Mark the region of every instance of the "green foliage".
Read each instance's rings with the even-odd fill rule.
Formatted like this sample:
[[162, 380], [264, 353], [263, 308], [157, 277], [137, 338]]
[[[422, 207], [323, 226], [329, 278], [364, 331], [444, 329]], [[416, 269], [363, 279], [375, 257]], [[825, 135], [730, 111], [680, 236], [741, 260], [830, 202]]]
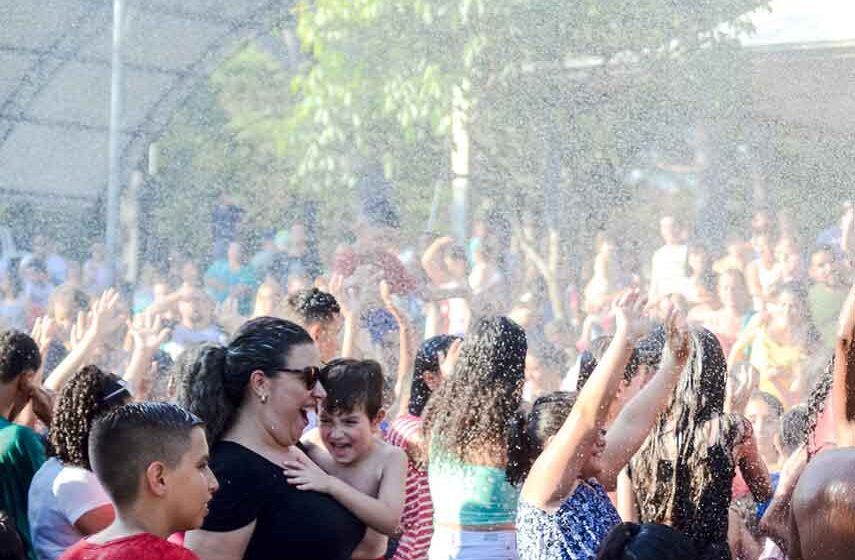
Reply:
[[[652, 145], [667, 153], [685, 152], [685, 132], [700, 118], [723, 128], [739, 121], [739, 54], [718, 24], [731, 22], [731, 34], [746, 29], [737, 16], [765, 2], [758, 0], [641, 0], [632, 3], [616, 0], [327, 0], [302, 0], [294, 7], [293, 29], [306, 59], [294, 73], [251, 43], [223, 64], [197, 96], [204, 122], [193, 122], [193, 106], [167, 134], [172, 174], [162, 182], [200, 196], [162, 210], [173, 222], [184, 213], [209, 211], [215, 192], [228, 191], [238, 194], [252, 224], [277, 223], [300, 199], [319, 199], [325, 218], [325, 232], [331, 236], [349, 227], [355, 179], [365, 164], [381, 163], [403, 208], [404, 232], [413, 235], [424, 228], [436, 181], [448, 184], [451, 102], [456, 90], [463, 94], [472, 142], [473, 203], [488, 197], [507, 205], [521, 201], [536, 209], [572, 208], [577, 217], [547, 216], [565, 231], [567, 239], [582, 241], [606, 219], [625, 215], [640, 191], [623, 181], [630, 168], [645, 164], [643, 150]], [[726, 132], [739, 134], [737, 124]]]

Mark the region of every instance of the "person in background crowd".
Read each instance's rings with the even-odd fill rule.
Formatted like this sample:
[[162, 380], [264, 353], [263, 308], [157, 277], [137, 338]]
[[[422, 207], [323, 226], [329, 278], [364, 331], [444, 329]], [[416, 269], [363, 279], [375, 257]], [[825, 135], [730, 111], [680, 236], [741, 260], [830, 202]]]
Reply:
[[688, 249], [683, 240], [683, 232], [682, 225], [674, 216], [664, 216], [660, 221], [660, 233], [664, 242], [663, 246], [654, 253], [652, 261], [650, 278], [649, 301], [655, 303], [661, 298], [674, 291], [679, 291], [682, 287], [686, 280]]
[[197, 288], [181, 289], [182, 298], [178, 300], [177, 305], [180, 321], [173, 328], [168, 350], [174, 359], [188, 349], [206, 343], [222, 343], [225, 338], [223, 331], [214, 322], [214, 305], [208, 294]]
[[112, 272], [106, 259], [106, 249], [103, 243], [97, 242], [92, 245], [91, 256], [84, 264], [82, 268], [82, 286], [92, 295], [99, 294], [108, 289], [111, 285], [113, 281]]
[[778, 280], [779, 284], [803, 285], [805, 279], [802, 255], [795, 241], [790, 237], [781, 237], [778, 242], [775, 248], [775, 258], [780, 270], [780, 274]]
[[749, 293], [753, 299], [754, 311], [764, 310], [766, 305], [772, 298], [772, 290], [779, 282], [781, 275], [781, 266], [775, 259], [772, 240], [769, 233], [756, 233], [752, 239], [752, 246], [757, 257], [747, 265], [745, 275]]
[[779, 467], [782, 459], [778, 449], [779, 445], [778, 439], [780, 432], [782, 418], [784, 414], [784, 407], [781, 402], [772, 395], [758, 390], [750, 398], [744, 413], [746, 418], [750, 421], [753, 428], [759, 454], [769, 469], [774, 471]]
[[721, 306], [716, 310], [701, 314], [695, 314], [695, 322], [708, 329], [716, 335], [726, 356], [730, 356], [731, 351], [742, 330], [751, 317], [751, 304], [748, 291], [742, 273], [735, 269], [729, 269], [719, 275], [717, 285], [718, 299]]
[[0, 330], [13, 329], [20, 330], [26, 328], [27, 322], [27, 311], [24, 299], [22, 293], [22, 288], [17, 265], [13, 263], [7, 270], [6, 274], [0, 276]]
[[45, 460], [45, 448], [38, 435], [27, 427], [12, 423], [30, 400], [35, 390], [33, 383], [36, 373], [41, 368], [41, 357], [36, 342], [26, 334], [16, 331], [0, 331], [0, 510], [7, 512], [16, 525], [29, 560], [37, 560], [33, 549], [27, 513], [28, 503], [28, 490], [33, 477]]
[[787, 285], [775, 289], [769, 296], [768, 310], [755, 315], [742, 332], [731, 350], [729, 362], [734, 364], [747, 349], [750, 353], [749, 361], [758, 371], [760, 375], [759, 389], [772, 395], [788, 407], [800, 400], [804, 385], [804, 371], [805, 361], [811, 349], [811, 342], [815, 337], [805, 305], [800, 295], [793, 286]]
[[24, 270], [24, 276], [23, 293], [27, 305], [30, 318], [34, 318], [44, 313], [47, 308], [50, 297], [55, 287], [50, 281], [44, 261], [40, 259], [32, 259], [28, 265]]
[[813, 252], [811, 256], [810, 267], [810, 276], [812, 283], [808, 295], [808, 303], [812, 320], [819, 332], [822, 344], [828, 350], [833, 349], [836, 338], [837, 318], [847, 294], [847, 288], [842, 281], [838, 261], [834, 252], [829, 246]]
[[422, 414], [432, 394], [451, 373], [463, 339], [441, 334], [425, 341], [419, 349], [414, 360], [407, 413], [395, 419], [386, 435], [387, 442], [406, 451], [408, 458], [408, 468], [405, 486], [405, 502], [400, 524], [402, 532], [396, 542], [390, 542], [392, 553], [387, 555], [393, 560], [426, 560], [433, 532], [433, 505], [431, 501], [422, 428]]
[[54, 455], [45, 462], [33, 477], [28, 496], [28, 514], [34, 549], [40, 560], [57, 560], [65, 550], [85, 537], [99, 532], [109, 526], [116, 516], [109, 497], [92, 471], [89, 456], [88, 443], [91, 427], [97, 418], [130, 401], [131, 396], [124, 382], [116, 375], [103, 372], [95, 366], [87, 366], [74, 375], [65, 385], [57, 401], [50, 433], [51, 449]]
[[215, 261], [205, 273], [204, 280], [208, 292], [217, 304], [222, 303], [229, 297], [237, 299], [238, 303], [238, 312], [246, 317], [252, 310], [252, 294], [257, 285], [256, 277], [252, 269], [244, 263], [241, 243], [233, 241], [228, 244], [227, 259]]
[[343, 324], [342, 310], [336, 298], [332, 295], [315, 288], [295, 292], [287, 298], [287, 304], [290, 317], [307, 331], [318, 347], [322, 362], [328, 362], [340, 355], [339, 340]]
[[218, 260], [223, 259], [226, 255], [227, 248], [230, 243], [236, 240], [240, 228], [243, 211], [233, 200], [227, 193], [222, 193], [219, 197], [212, 210], [211, 217], [211, 222], [213, 245], [213, 259]]

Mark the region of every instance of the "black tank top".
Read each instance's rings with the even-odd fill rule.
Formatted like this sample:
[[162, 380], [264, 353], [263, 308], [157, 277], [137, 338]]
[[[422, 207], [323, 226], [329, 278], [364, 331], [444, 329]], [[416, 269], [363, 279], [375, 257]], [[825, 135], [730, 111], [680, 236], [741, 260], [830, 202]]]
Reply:
[[365, 525], [330, 496], [310, 491], [301, 491], [288, 483], [281, 467], [235, 442], [221, 441], [214, 445], [211, 456], [211, 467], [219, 482], [219, 490], [214, 496], [202, 529], [214, 532], [228, 532], [242, 528], [255, 521], [256, 525], [243, 560], [273, 560], [281, 558], [292, 560], [349, 560], [353, 551], [365, 535]]

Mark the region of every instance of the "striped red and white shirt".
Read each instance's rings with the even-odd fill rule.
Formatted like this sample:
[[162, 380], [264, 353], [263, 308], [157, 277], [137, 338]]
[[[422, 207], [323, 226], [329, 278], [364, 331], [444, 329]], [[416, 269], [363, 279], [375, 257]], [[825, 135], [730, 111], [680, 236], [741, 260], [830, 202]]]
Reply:
[[[427, 471], [423, 468], [418, 468], [413, 462], [409, 461], [405, 487], [405, 503], [401, 521], [402, 535], [392, 560], [426, 560], [433, 533], [433, 507], [430, 495]], [[421, 431], [422, 419], [409, 414], [396, 418], [386, 435], [386, 441], [390, 444], [406, 450], [418, 437]]]

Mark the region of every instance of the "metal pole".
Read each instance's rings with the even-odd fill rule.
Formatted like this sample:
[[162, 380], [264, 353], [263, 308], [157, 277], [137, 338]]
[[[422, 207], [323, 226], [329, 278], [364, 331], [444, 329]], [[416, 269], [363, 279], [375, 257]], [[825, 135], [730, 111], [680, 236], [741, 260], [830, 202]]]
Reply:
[[453, 178], [452, 183], [452, 204], [451, 208], [452, 228], [456, 240], [465, 248], [468, 244], [468, 212], [470, 177], [470, 142], [468, 129], [467, 102], [462, 88], [458, 86], [453, 89], [452, 110], [452, 146], [451, 161]]
[[124, 82], [122, 59], [125, 6], [125, 0], [113, 0], [113, 26], [111, 95], [109, 133], [109, 169], [106, 211], [106, 224], [105, 241], [108, 263], [111, 273], [111, 280], [114, 284], [117, 277], [117, 264], [120, 240], [119, 221], [119, 198], [121, 186], [121, 133], [123, 116]]

